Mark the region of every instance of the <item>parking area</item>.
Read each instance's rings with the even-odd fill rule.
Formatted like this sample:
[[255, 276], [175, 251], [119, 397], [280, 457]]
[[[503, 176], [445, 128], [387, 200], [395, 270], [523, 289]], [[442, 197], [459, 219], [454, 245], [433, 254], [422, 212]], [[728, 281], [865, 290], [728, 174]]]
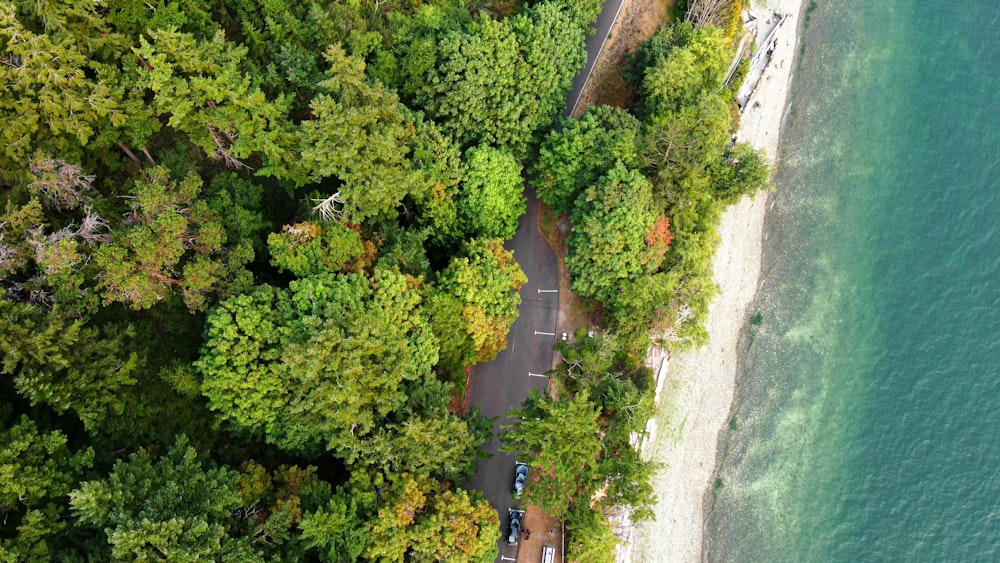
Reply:
[[[509, 548], [501, 551], [500, 561], [515, 561], [519, 563], [562, 563], [562, 531], [559, 523], [549, 517], [537, 506], [527, 505], [519, 544], [516, 548]], [[548, 555], [552, 559], [546, 559]]]

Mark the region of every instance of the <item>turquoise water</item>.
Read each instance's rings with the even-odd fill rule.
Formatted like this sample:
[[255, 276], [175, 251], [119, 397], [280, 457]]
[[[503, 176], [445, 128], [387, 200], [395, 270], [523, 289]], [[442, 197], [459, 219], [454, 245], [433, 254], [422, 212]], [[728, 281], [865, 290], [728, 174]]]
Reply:
[[777, 183], [767, 227], [762, 288], [755, 306], [764, 322], [747, 328], [734, 428], [724, 436], [720, 478], [708, 522], [707, 558], [719, 561], [1000, 561], [1000, 0], [928, 3], [909, 0], [816, 2], [807, 15]]

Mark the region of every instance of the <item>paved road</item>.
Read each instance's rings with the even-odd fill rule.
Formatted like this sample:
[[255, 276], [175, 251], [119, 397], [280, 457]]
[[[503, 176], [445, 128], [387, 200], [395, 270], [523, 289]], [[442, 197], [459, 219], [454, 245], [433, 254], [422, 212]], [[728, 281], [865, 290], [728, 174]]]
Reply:
[[[537, 227], [538, 205], [534, 189], [526, 184], [527, 212], [521, 217], [515, 237], [505, 245], [508, 250], [513, 250], [515, 258], [529, 280], [521, 291], [522, 303], [519, 308], [519, 316], [508, 336], [508, 346], [494, 361], [475, 367], [469, 386], [469, 403], [480, 407], [487, 416], [499, 418], [493, 429], [493, 440], [484, 448], [493, 458], [479, 461], [475, 475], [464, 487], [482, 491], [499, 514], [502, 528], [498, 536], [507, 534], [508, 510], [517, 504], [512, 497], [513, 475], [516, 455], [499, 452], [498, 428], [513, 422], [504, 415], [512, 408], [519, 405], [527, 398], [530, 388], [543, 388], [548, 379], [530, 374], [544, 374], [551, 364], [555, 339], [558, 302], [558, 280], [555, 255]], [[588, 64], [577, 76], [567, 97], [567, 116], [577, 99], [623, 0], [607, 0], [596, 25], [597, 32], [587, 38]], [[497, 561], [513, 561], [517, 551], [499, 539], [500, 555]]]
[[[543, 374], [549, 369], [552, 359], [558, 300], [558, 280], [554, 253], [540, 233], [536, 223], [538, 204], [533, 188], [527, 187], [528, 211], [521, 217], [516, 235], [506, 246], [514, 255], [529, 280], [521, 291], [522, 302], [519, 308], [519, 315], [508, 336], [508, 346], [494, 361], [477, 366], [471, 378], [469, 389], [470, 403], [479, 406], [488, 417], [500, 417], [494, 425], [493, 439], [485, 449], [494, 457], [479, 461], [476, 473], [466, 486], [483, 492], [492, 506], [498, 510], [502, 529], [506, 532], [509, 509], [514, 505], [512, 497], [513, 475], [516, 455], [498, 452], [499, 442], [497, 435], [499, 427], [513, 422], [504, 415], [511, 407], [519, 405], [526, 399], [530, 388], [542, 388], [548, 379], [528, 374]], [[516, 550], [501, 543], [501, 556], [514, 557]]]
[[608, 37], [611, 28], [624, 0], [606, 0], [603, 5], [601, 12], [595, 25], [596, 32], [586, 38], [586, 50], [588, 57], [588, 62], [582, 71], [575, 77], [570, 91], [567, 96], [567, 107], [563, 117], [569, 117], [586, 81], [589, 77], [599, 51]]

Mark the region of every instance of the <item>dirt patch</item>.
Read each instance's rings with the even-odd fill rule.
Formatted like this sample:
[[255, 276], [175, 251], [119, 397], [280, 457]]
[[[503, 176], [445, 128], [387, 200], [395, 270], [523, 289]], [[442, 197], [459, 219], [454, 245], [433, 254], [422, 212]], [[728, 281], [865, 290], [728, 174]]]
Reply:
[[584, 88], [573, 116], [579, 116], [588, 106], [607, 105], [624, 108], [628, 105], [631, 98], [622, 73], [626, 53], [634, 52], [641, 42], [651, 37], [660, 26], [670, 21], [676, 0], [625, 0], [620, 17], [612, 27], [601, 57], [597, 62], [590, 80]]
[[466, 367], [463, 373], [464, 381], [464, 385], [455, 384], [452, 388], [451, 395], [447, 408], [450, 413], [458, 415], [466, 415], [468, 407], [468, 392], [472, 369], [471, 367]]
[[529, 538], [522, 535], [517, 555], [517, 561], [533, 563], [541, 561], [542, 551], [545, 546], [549, 546], [555, 548], [555, 563], [562, 563], [562, 544], [561, 523], [547, 515], [541, 508], [529, 504], [526, 509], [523, 532], [530, 532]]

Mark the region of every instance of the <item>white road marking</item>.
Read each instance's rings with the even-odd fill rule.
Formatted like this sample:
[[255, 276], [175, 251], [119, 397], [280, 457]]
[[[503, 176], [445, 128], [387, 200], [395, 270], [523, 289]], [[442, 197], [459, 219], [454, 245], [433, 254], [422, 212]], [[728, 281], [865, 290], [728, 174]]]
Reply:
[[516, 561], [516, 558], [509, 558], [505, 556], [501, 555], [501, 561]]
[[536, 330], [534, 333], [536, 335], [555, 336], [555, 333], [545, 332], [541, 332]]
[[538, 293], [558, 293], [559, 290], [549, 290], [537, 289]]
[[530, 376], [539, 377], [548, 377], [544, 374], [538, 374], [530, 372], [528, 372], [529, 377]]

